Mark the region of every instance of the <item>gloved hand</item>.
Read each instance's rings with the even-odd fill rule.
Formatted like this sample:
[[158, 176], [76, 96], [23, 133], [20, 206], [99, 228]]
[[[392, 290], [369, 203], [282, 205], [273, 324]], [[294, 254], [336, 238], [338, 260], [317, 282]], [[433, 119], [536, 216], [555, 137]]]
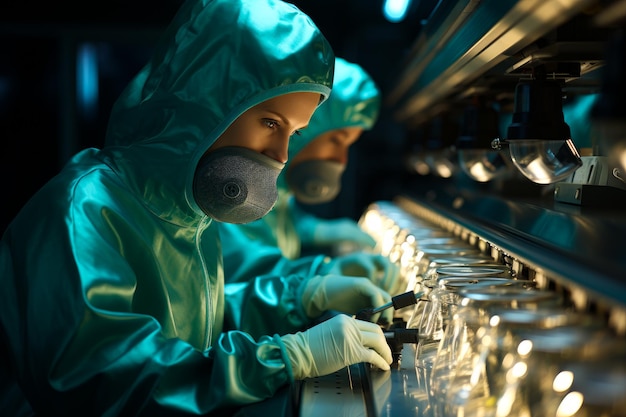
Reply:
[[404, 292], [406, 284], [401, 281], [400, 274], [400, 267], [383, 255], [363, 252], [353, 253], [334, 257], [328, 264], [324, 271], [324, 273], [351, 276], [366, 277], [371, 280], [374, 284], [383, 289], [392, 295]]
[[359, 249], [375, 248], [376, 244], [375, 239], [362, 229], [354, 220], [347, 218], [339, 218], [341, 219], [323, 220], [318, 220], [315, 222], [311, 234], [311, 230], [300, 230], [300, 226], [310, 228], [311, 223], [299, 221], [296, 224], [303, 246], [331, 246], [336, 244], [349, 242], [354, 244]]
[[367, 362], [383, 370], [389, 370], [392, 362], [392, 354], [380, 327], [373, 323], [359, 320], [340, 314], [305, 331], [282, 336], [281, 339], [284, 344], [292, 366], [293, 374], [296, 380], [330, 374], [350, 365], [362, 362]]
[[[302, 296], [302, 304], [305, 312], [309, 318], [316, 318], [326, 311], [334, 310], [351, 315], [355, 315], [360, 310], [364, 308], [375, 308], [391, 302], [391, 296], [385, 291], [379, 288], [366, 278], [360, 277], [351, 277], [339, 275], [325, 275], [314, 277], [304, 283], [305, 287]], [[393, 322], [393, 309], [389, 308], [372, 316], [372, 320], [375, 324], [379, 319], [384, 323], [389, 324]]]

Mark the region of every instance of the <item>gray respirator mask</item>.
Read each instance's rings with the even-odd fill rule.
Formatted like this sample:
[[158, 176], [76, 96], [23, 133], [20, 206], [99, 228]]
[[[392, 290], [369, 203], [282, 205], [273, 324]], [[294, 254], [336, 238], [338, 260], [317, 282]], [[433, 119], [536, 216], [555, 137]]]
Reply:
[[240, 147], [223, 147], [205, 154], [200, 160], [195, 174], [193, 188], [195, 201], [204, 213], [216, 220], [229, 223], [248, 223], [259, 219], [268, 213], [276, 202], [278, 195], [276, 182], [284, 164], [255, 151]]
[[307, 160], [290, 166], [286, 173], [286, 182], [298, 201], [307, 204], [319, 204], [331, 201], [337, 196], [341, 188], [341, 176], [345, 169], [345, 165], [334, 161], [320, 160]]

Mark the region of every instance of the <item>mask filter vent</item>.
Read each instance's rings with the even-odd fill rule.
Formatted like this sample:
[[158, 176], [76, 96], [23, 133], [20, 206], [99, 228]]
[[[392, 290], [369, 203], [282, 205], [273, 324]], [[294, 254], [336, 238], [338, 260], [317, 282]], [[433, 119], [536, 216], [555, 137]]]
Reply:
[[332, 161], [320, 160], [309, 160], [290, 166], [286, 174], [286, 180], [290, 189], [294, 194], [297, 200], [306, 204], [319, 204], [331, 201], [337, 196], [341, 188], [341, 176], [345, 169], [345, 164]]
[[284, 165], [260, 153], [242, 147], [224, 147], [208, 153], [201, 158], [194, 179], [194, 198], [203, 212], [216, 220], [229, 223], [247, 223], [257, 220], [267, 214], [274, 205], [278, 196], [276, 180]]

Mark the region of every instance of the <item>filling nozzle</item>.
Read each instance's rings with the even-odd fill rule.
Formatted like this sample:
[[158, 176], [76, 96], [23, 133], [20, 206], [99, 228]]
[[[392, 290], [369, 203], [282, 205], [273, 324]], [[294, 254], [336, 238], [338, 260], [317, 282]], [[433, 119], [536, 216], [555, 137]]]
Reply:
[[371, 317], [375, 314], [379, 313], [387, 309], [392, 307], [396, 310], [416, 304], [418, 299], [423, 295], [423, 292], [417, 292], [409, 291], [392, 297], [392, 301], [385, 304], [381, 306], [373, 308], [368, 308], [360, 310], [354, 317], [358, 319], [367, 321], [371, 321]]
[[[418, 333], [417, 329], [407, 329], [402, 327], [388, 326], [388, 330], [384, 330], [385, 338], [392, 352], [393, 361], [392, 366], [397, 368], [399, 361], [403, 345], [409, 343], [416, 344], [418, 341]], [[425, 293], [422, 291], [417, 292], [409, 291], [392, 297], [392, 301], [376, 308], [369, 308], [360, 310], [354, 317], [361, 320], [371, 321], [371, 316], [375, 314], [392, 307], [396, 310], [413, 305], [417, 304], [417, 300]]]

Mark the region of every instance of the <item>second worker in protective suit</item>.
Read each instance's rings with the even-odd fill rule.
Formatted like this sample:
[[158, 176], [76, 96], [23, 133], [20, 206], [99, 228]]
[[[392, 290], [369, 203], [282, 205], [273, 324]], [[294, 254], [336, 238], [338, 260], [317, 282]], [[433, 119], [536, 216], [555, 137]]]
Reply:
[[[348, 161], [348, 150], [360, 137], [364, 131], [372, 128], [378, 117], [381, 99], [379, 90], [370, 75], [360, 65], [336, 57], [333, 89], [329, 98], [316, 109], [306, 130], [290, 141], [288, 162], [278, 178], [279, 197], [276, 205], [267, 215], [256, 221], [244, 224], [220, 224], [227, 282], [244, 282], [261, 274], [274, 274], [297, 273], [311, 276], [319, 274], [335, 274], [365, 277], [393, 295], [406, 290], [399, 274], [399, 268], [387, 258], [371, 250], [376, 242], [350, 218], [330, 219], [320, 218], [302, 209], [300, 204], [316, 204], [331, 201], [339, 193], [342, 175]], [[332, 257], [322, 254], [329, 245], [349, 242], [360, 248], [351, 253]], [[321, 255], [300, 256], [302, 246]]]
[[[350, 318], [358, 309], [389, 303], [390, 295], [363, 278], [337, 276], [332, 280], [299, 274], [265, 275], [225, 290], [217, 221], [244, 223], [265, 216], [277, 198], [276, 180], [286, 160], [289, 137], [307, 126], [315, 108], [330, 95], [335, 59], [331, 47], [312, 21], [294, 6], [279, 0], [189, 0], [181, 6], [148, 64], [134, 78], [113, 107], [104, 148], [82, 150], [29, 200], [9, 225], [0, 242], [0, 342], [0, 396], [3, 415], [159, 416], [229, 415], [245, 405], [265, 400], [294, 380], [332, 373], [352, 363], [367, 362], [386, 371], [393, 358], [379, 325]], [[328, 309], [346, 313], [304, 330]], [[244, 332], [254, 323], [254, 334]]]

